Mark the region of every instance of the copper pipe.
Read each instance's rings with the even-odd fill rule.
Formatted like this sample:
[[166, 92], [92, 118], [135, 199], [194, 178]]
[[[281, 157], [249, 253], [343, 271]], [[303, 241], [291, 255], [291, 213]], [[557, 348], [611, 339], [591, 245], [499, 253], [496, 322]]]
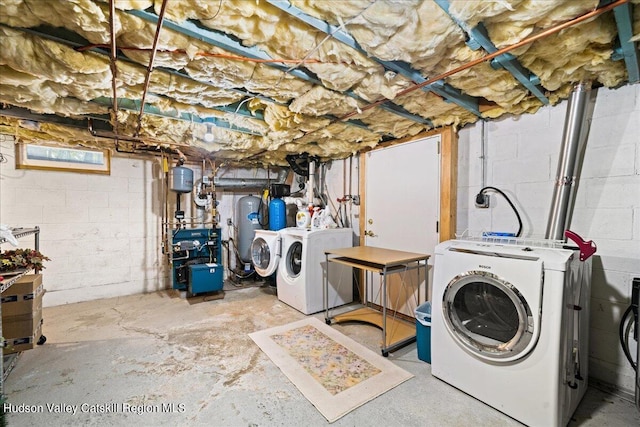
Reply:
[[[132, 142], [135, 144], [140, 143], [150, 146], [152, 145], [159, 146], [166, 146], [170, 148], [177, 147], [182, 147], [189, 148], [193, 145], [182, 143], [161, 141], [153, 138], [145, 137], [140, 137], [121, 135], [117, 135], [110, 131], [103, 131], [94, 129], [92, 119], [88, 119], [88, 130], [92, 136], [97, 137]], [[186, 156], [177, 149], [174, 150], [186, 159]]]
[[167, 223], [169, 214], [168, 199], [169, 190], [168, 185], [168, 167], [165, 173], [165, 164], [168, 166], [169, 160], [165, 152], [161, 152], [161, 158], [160, 173], [162, 185], [162, 204], [164, 208], [162, 211], [162, 240], [161, 242], [162, 252], [166, 257], [168, 262], [170, 262], [169, 255], [170, 242], [168, 240], [168, 227]]
[[[294, 63], [298, 64], [302, 61], [298, 59], [286, 59], [278, 58], [266, 59], [254, 58], [230, 54], [216, 53], [201, 51], [203, 52], [195, 52], [195, 55], [207, 57], [219, 58], [257, 63]], [[305, 63], [324, 64], [333, 64], [354, 65], [354, 62], [340, 61], [323, 61], [316, 59], [308, 59], [303, 62]], [[74, 48], [75, 51], [82, 52], [97, 48], [111, 48], [111, 45], [105, 44], [89, 44], [84, 46]], [[186, 49], [159, 49], [155, 51], [157, 52], [173, 54], [188, 55]], [[145, 48], [124, 46], [120, 46], [119, 49], [127, 51], [127, 50], [139, 52], [151, 52], [152, 48]]]
[[111, 43], [110, 66], [112, 74], [113, 105], [113, 111], [114, 117], [113, 130], [117, 139], [118, 131], [118, 120], [117, 115], [118, 109], [117, 86], [116, 78], [118, 74], [116, 61], [117, 55], [116, 46], [115, 23], [115, 0], [110, 0], [110, 21]]
[[[550, 28], [539, 33], [524, 39], [514, 44], [498, 50], [495, 52], [467, 63], [457, 68], [453, 69], [431, 78], [421, 83], [412, 86], [397, 93], [396, 98], [407, 94], [428, 85], [474, 66], [480, 63], [488, 61], [496, 57], [525, 45], [546, 37], [569, 27], [590, 19], [624, 4], [629, 2], [629, 0], [619, 0], [610, 4], [594, 10], [571, 20]], [[367, 105], [342, 116], [338, 120], [342, 121], [360, 113], [390, 101], [389, 99], [383, 98]]]
[[147, 68], [147, 75], [146, 73], [144, 88], [141, 101], [140, 113], [139, 114], [137, 126], [135, 134], [136, 138], [139, 134], [141, 129], [141, 123], [144, 110], [145, 101], [150, 81], [151, 72], [153, 71], [153, 66], [155, 59], [157, 47], [159, 39], [160, 33], [163, 23], [165, 13], [168, 0], [163, 0], [161, 10], [158, 19], [156, 31], [154, 38], [149, 64]]
[[[185, 161], [187, 160], [187, 158], [180, 150], [176, 148], [175, 150], [178, 154], [179, 155], [179, 159], [183, 159], [181, 160]], [[187, 146], [189, 146], [190, 145], [185, 145]], [[184, 145], [180, 145], [183, 146], [185, 146]]]

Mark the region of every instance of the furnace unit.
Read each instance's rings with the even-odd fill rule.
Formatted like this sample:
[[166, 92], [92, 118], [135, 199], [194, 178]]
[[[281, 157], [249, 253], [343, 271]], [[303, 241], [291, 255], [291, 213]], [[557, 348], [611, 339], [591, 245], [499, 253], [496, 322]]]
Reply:
[[223, 287], [223, 272], [221, 242], [220, 238], [221, 232], [220, 228], [204, 229], [184, 229], [174, 230], [172, 241], [172, 287], [177, 290], [186, 291], [190, 296], [208, 292], [221, 291]]

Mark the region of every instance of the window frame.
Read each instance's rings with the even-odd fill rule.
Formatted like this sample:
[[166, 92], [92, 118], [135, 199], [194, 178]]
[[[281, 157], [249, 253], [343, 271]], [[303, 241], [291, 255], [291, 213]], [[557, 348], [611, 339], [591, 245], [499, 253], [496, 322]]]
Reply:
[[[110, 175], [111, 157], [111, 152], [108, 148], [102, 149], [79, 147], [78, 148], [58, 146], [45, 144], [31, 144], [19, 143], [15, 145], [16, 155], [16, 161], [15, 165], [16, 169], [49, 170], [67, 172], [86, 173]], [[102, 153], [103, 159], [103, 164], [89, 162], [60, 160], [43, 158], [35, 159], [28, 156], [28, 147], [44, 147], [53, 151], [62, 154], [66, 152], [87, 152]]]

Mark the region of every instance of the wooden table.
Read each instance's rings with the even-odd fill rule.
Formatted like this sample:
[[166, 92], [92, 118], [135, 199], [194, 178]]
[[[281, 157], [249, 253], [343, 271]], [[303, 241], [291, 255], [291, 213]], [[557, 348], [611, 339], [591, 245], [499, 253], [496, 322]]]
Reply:
[[[382, 355], [386, 357], [389, 352], [414, 341], [416, 333], [415, 324], [387, 315], [387, 282], [386, 278], [388, 274], [416, 270], [418, 275], [418, 301], [420, 297], [419, 279], [420, 275], [420, 270], [424, 268], [425, 286], [425, 296], [428, 285], [428, 268], [427, 261], [431, 255], [366, 246], [358, 246], [346, 248], [333, 249], [325, 251], [327, 269], [327, 273], [324, 278], [324, 298], [325, 322], [330, 325], [333, 319], [337, 323], [349, 321], [357, 321], [372, 324], [382, 329]], [[328, 300], [328, 286], [329, 268], [332, 262], [380, 274], [382, 282], [382, 310], [375, 309], [367, 306], [366, 284], [364, 284], [364, 301], [365, 307], [332, 317], [329, 315]]]

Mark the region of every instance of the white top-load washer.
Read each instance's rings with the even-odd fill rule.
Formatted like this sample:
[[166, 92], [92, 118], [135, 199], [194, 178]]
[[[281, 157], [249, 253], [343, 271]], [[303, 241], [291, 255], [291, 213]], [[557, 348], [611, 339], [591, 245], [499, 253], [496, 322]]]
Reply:
[[279, 264], [282, 251], [282, 241], [280, 231], [262, 230], [255, 230], [255, 236], [252, 242], [250, 251], [251, 255], [251, 260], [254, 266], [256, 273], [263, 277], [268, 277], [275, 273]]
[[[352, 228], [341, 228], [312, 230], [300, 228], [287, 228], [280, 231], [282, 238], [282, 253], [276, 279], [278, 299], [307, 315], [319, 312], [324, 309], [323, 295], [324, 289], [324, 279], [327, 269], [325, 251], [331, 249], [353, 247]], [[352, 268], [344, 265], [332, 265], [328, 279], [328, 308], [332, 308], [353, 302], [353, 295]]]
[[433, 375], [523, 423], [530, 426], [565, 426], [587, 389], [588, 367], [588, 332], [591, 260], [580, 261], [577, 251], [564, 249], [559, 245], [551, 247], [517, 244], [505, 244], [476, 241], [452, 240], [439, 244], [435, 250], [432, 308], [431, 345]]

